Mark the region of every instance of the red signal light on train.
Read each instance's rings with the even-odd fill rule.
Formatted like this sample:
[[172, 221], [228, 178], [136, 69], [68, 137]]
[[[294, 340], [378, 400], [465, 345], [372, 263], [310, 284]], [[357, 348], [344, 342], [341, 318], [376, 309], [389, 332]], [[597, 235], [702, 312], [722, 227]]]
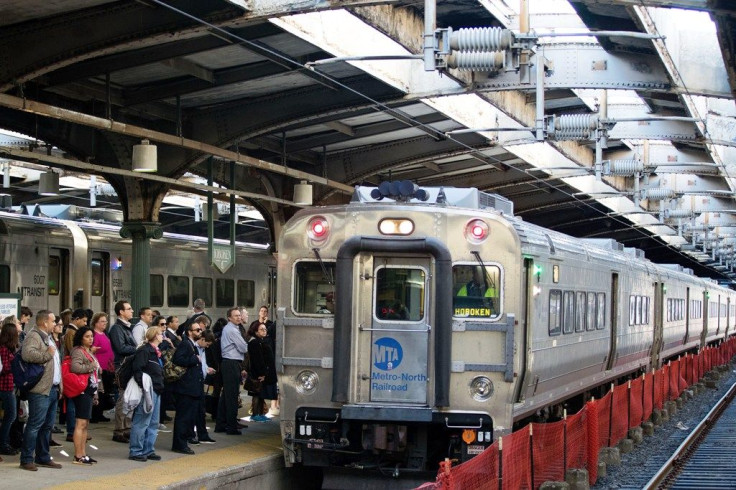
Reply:
[[329, 232], [329, 224], [325, 218], [321, 217], [315, 217], [310, 220], [308, 224], [308, 230], [307, 232], [310, 239], [317, 240], [323, 240], [328, 236]]
[[488, 224], [484, 221], [480, 219], [476, 219], [471, 221], [466, 225], [465, 234], [467, 240], [473, 243], [479, 243], [483, 241], [488, 237], [489, 233], [489, 228]]

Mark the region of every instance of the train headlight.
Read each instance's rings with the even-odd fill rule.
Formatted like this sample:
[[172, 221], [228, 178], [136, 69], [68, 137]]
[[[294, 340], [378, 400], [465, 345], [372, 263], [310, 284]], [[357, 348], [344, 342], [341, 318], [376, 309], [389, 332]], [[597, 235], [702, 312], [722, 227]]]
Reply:
[[315, 392], [319, 383], [319, 379], [318, 375], [314, 372], [309, 370], [304, 370], [297, 374], [295, 381], [296, 381], [295, 385], [296, 389], [299, 394], [311, 394]]
[[480, 219], [474, 219], [467, 224], [465, 228], [465, 236], [468, 241], [472, 243], [478, 244], [484, 241], [489, 235], [489, 228], [488, 224], [484, 221]]
[[486, 401], [493, 395], [494, 389], [492, 381], [487, 376], [477, 376], [469, 383], [471, 397], [477, 401]]
[[414, 230], [414, 223], [408, 219], [384, 219], [379, 222], [378, 226], [380, 233], [386, 235], [410, 235]]
[[316, 241], [323, 241], [328, 237], [329, 233], [329, 222], [323, 217], [319, 216], [313, 218], [308, 222], [307, 229], [307, 233], [309, 238]]

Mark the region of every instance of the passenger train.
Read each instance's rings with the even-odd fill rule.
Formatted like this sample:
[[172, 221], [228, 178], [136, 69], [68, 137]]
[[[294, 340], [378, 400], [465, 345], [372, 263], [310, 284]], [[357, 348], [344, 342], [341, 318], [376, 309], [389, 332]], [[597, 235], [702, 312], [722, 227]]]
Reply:
[[561, 414], [563, 406], [573, 413], [589, 395], [603, 392], [614, 382], [649, 371], [676, 356], [732, 336], [736, 319], [736, 293], [678, 266], [658, 265], [646, 260], [640, 250], [624, 248], [615, 241], [578, 239], [524, 222], [514, 215], [511, 201], [470, 188], [419, 188], [407, 182], [384, 183], [379, 188], [357, 187], [350, 204], [302, 209], [287, 223], [280, 238], [278, 260], [277, 365], [280, 369], [281, 429], [286, 464], [329, 468], [389, 469], [388, 474], [434, 471], [443, 459], [468, 460], [520, 424]]
[[[0, 293], [18, 293], [22, 295], [21, 304], [36, 312], [44, 308], [57, 313], [66, 308], [89, 308], [96, 312], [105, 311], [114, 318], [113, 306], [118, 299], [130, 300], [132, 284], [132, 240], [121, 238], [119, 227], [100, 223], [55, 219], [0, 212]], [[209, 264], [206, 238], [164, 233], [162, 239], [150, 239], [150, 301], [148, 305], [166, 315], [178, 315], [182, 321], [191, 310], [194, 299], [203, 298], [211, 318], [225, 317], [228, 308], [237, 305], [251, 309], [272, 302], [275, 283], [275, 261], [265, 246], [237, 242], [235, 265], [223, 274]], [[229, 242], [217, 240], [222, 245]]]

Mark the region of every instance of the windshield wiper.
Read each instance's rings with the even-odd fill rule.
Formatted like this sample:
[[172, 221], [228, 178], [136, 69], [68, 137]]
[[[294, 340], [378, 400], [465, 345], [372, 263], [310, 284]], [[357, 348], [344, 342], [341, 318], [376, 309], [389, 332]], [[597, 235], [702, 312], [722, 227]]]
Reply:
[[326, 280], [329, 285], [334, 285], [334, 281], [331, 274], [327, 270], [326, 266], [321, 257], [318, 248], [313, 248], [313, 251], [318, 260], [322, 270], [324, 279]]

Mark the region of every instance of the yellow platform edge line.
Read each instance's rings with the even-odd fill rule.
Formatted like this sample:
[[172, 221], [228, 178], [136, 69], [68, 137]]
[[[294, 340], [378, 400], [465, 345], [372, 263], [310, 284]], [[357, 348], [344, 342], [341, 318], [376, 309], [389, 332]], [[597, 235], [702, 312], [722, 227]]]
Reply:
[[209, 474], [214, 474], [227, 468], [241, 466], [269, 456], [283, 453], [280, 435], [270, 435], [225, 448], [213, 450], [193, 455], [169, 455], [170, 459], [166, 458], [162, 461], [153, 461], [145, 463], [145, 467], [99, 477], [81, 480], [84, 476], [83, 470], [79, 472], [80, 480], [53, 486], [47, 488], [72, 490], [87, 489], [114, 488], [157, 488], [162, 486], [171, 485]]

